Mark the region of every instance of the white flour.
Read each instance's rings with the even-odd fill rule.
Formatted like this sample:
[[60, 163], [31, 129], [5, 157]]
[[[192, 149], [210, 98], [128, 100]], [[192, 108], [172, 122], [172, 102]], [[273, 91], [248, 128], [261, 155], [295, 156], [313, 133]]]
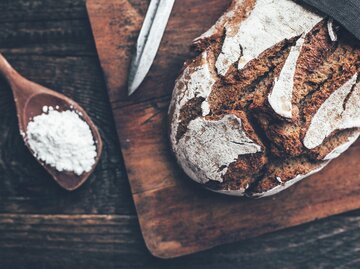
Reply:
[[69, 110], [61, 112], [55, 110], [51, 107], [43, 106], [44, 113], [35, 117], [27, 126], [26, 137], [28, 143], [35, 155], [35, 157], [59, 171], [65, 171], [74, 172], [77, 176], [90, 171], [95, 163], [95, 159], [97, 154], [94, 139], [90, 128], [86, 122], [80, 118], [79, 114], [73, 110]]

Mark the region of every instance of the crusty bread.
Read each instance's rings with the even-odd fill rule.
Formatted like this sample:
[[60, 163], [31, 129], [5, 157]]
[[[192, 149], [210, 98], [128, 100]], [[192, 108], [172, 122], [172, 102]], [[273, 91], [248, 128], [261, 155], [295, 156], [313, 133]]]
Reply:
[[169, 111], [170, 129], [170, 141], [178, 162], [190, 178], [210, 189], [225, 194], [241, 196], [245, 195], [258, 197], [271, 195], [320, 170], [354, 143], [360, 134], [360, 46], [358, 41], [344, 29], [331, 20], [292, 0], [234, 0], [227, 11], [210, 30], [193, 42], [200, 55], [186, 63], [176, 83]]

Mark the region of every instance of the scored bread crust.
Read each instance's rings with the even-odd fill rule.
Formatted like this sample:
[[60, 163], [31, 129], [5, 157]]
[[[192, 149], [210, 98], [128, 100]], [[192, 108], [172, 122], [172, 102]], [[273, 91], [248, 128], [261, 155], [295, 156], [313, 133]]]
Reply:
[[260, 197], [272, 195], [319, 171], [351, 146], [360, 135], [360, 53], [359, 42], [344, 29], [331, 20], [293, 0], [234, 0], [223, 16], [205, 33], [193, 42], [200, 55], [187, 62], [176, 82], [169, 110], [170, 142], [178, 162], [189, 177], [211, 190], [230, 195]]

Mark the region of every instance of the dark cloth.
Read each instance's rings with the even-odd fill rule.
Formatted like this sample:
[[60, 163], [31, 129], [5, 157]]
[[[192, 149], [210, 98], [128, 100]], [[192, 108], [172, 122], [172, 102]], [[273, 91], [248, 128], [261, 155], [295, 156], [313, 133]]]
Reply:
[[352, 33], [360, 40], [360, 0], [302, 0], [303, 2], [308, 4], [314, 7], [335, 19], [337, 21], [341, 24]]

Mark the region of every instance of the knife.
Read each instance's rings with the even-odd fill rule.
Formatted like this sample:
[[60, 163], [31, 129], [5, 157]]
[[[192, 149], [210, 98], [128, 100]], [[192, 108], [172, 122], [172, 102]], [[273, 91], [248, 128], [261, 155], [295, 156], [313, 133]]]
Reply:
[[151, 0], [148, 10], [146, 15], [137, 41], [136, 50], [132, 58], [129, 74], [128, 83], [128, 94], [129, 96], [136, 91], [148, 73], [157, 53], [163, 35], [173, 7], [175, 0]]

